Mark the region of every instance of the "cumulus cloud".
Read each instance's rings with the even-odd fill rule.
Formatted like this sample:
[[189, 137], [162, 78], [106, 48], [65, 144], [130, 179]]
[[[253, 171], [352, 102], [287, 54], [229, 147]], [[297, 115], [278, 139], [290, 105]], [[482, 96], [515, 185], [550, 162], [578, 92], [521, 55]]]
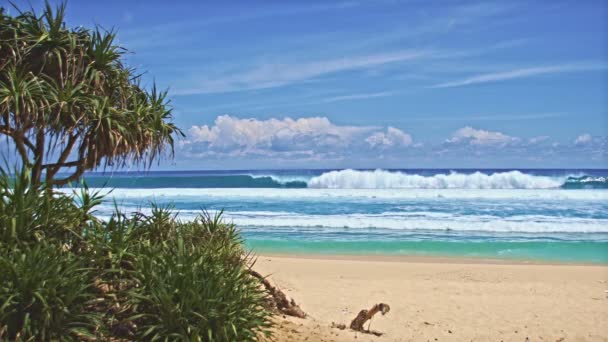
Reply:
[[533, 137], [528, 139], [528, 143], [531, 145], [539, 144], [544, 142], [548, 141], [550, 137], [548, 136], [536, 136], [538, 137]]
[[586, 156], [592, 160], [604, 161], [604, 168], [608, 163], [608, 136], [593, 136], [587, 133], [579, 135], [572, 143], [569, 151], [574, 154]]
[[252, 118], [240, 118], [228, 115], [217, 116], [212, 124], [191, 126], [187, 138], [179, 143], [178, 152], [182, 158], [191, 159], [203, 158], [228, 163], [240, 160], [263, 160], [269, 168], [274, 162], [289, 165], [297, 161], [299, 167], [317, 167], [334, 161], [340, 165], [344, 163], [359, 163], [371, 167], [380, 160], [397, 165], [405, 160], [420, 162], [436, 156], [458, 163], [474, 163], [489, 157], [499, 158], [504, 165], [518, 164], [532, 160], [536, 163], [555, 163], [574, 160], [585, 165], [597, 165], [608, 161], [608, 138], [584, 133], [568, 142], [558, 142], [547, 136], [518, 137], [499, 132], [466, 126], [456, 130], [447, 140], [423, 143], [414, 140], [408, 132], [395, 127], [340, 125], [325, 117], [281, 118], [258, 119]]
[[234, 155], [290, 155], [295, 156], [340, 153], [345, 153], [352, 147], [369, 148], [407, 147], [413, 143], [410, 135], [394, 127], [389, 127], [385, 130], [372, 126], [357, 126], [337, 125], [333, 123], [326, 117], [309, 117], [297, 119], [287, 118], [278, 119], [274, 118], [265, 120], [239, 118], [228, 115], [223, 115], [216, 118], [213, 125], [192, 126], [189, 130], [188, 139], [180, 144], [183, 149], [192, 153], [207, 155], [227, 154]]
[[575, 144], [580, 145], [590, 143], [593, 139], [591, 135], [587, 133], [583, 134], [582, 134], [577, 137], [574, 142]]
[[465, 144], [483, 146], [490, 146], [505, 145], [518, 142], [520, 138], [513, 137], [497, 131], [488, 131], [480, 129], [476, 129], [469, 126], [466, 126], [454, 132], [451, 138], [446, 140], [446, 143], [453, 144]]
[[369, 136], [364, 140], [372, 147], [386, 148], [399, 147], [403, 147], [411, 145], [413, 141], [410, 135], [406, 133], [399, 129], [389, 126], [385, 132], [377, 132]]

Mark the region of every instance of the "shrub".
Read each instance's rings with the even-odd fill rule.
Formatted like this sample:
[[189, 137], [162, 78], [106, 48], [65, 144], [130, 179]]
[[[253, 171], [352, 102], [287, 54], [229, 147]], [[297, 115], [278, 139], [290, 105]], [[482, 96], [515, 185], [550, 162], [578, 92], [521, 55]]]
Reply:
[[60, 241], [71, 245], [74, 241], [82, 238], [82, 230], [89, 218], [88, 211], [76, 206], [71, 196], [56, 194], [50, 189], [43, 186], [36, 186], [32, 185], [31, 173], [29, 169], [16, 170], [11, 176], [0, 167], [0, 241], [6, 243], [29, 244], [44, 240], [48, 242], [51, 240]]
[[131, 318], [138, 321], [140, 328], [138, 338], [155, 339], [168, 337], [172, 339], [213, 341], [242, 341], [255, 340], [260, 333], [268, 333], [269, 321], [269, 314], [262, 306], [265, 295], [258, 282], [247, 273], [247, 259], [241, 254], [237, 255], [219, 240], [209, 239], [204, 245], [197, 245], [186, 241], [181, 236], [161, 244], [151, 246], [142, 252], [145, 257], [139, 259], [138, 268], [138, 281], [142, 286], [132, 298], [132, 302], [138, 313]]
[[240, 236], [234, 225], [223, 223], [221, 212], [214, 215], [204, 211], [192, 222], [181, 222], [172, 208], [152, 205], [153, 209], [149, 216], [139, 213], [127, 217], [117, 208], [112, 216], [104, 221], [96, 219], [92, 214], [101, 200], [100, 194], [92, 193], [84, 186], [76, 196], [53, 192], [44, 186], [32, 186], [27, 170], [13, 176], [0, 172], [0, 323], [0, 338], [46, 340], [58, 338], [71, 339], [101, 338], [176, 339], [210, 341], [238, 340], [247, 341], [269, 333], [269, 312], [263, 308], [266, 296], [257, 279], [250, 276], [248, 270], [251, 260], [243, 249]]
[[153, 206], [152, 214], [127, 216], [118, 211], [107, 221], [95, 219], [94, 209], [102, 200], [98, 193], [90, 193], [85, 185], [77, 196], [54, 191], [53, 186], [63, 186], [80, 178], [85, 171], [99, 167], [119, 167], [129, 163], [148, 165], [166, 151], [173, 152], [174, 138], [184, 135], [173, 123], [167, 93], [142, 87], [136, 71], [124, 65], [124, 50], [114, 43], [115, 33], [81, 28], [70, 29], [64, 22], [65, 4], [54, 9], [47, 3], [41, 16], [25, 10], [12, 17], [0, 6], [0, 109], [1, 134], [15, 151], [21, 167], [11, 175], [0, 169], [0, 339], [23, 339], [27, 340], [144, 338], [148, 339], [253, 340], [261, 333], [268, 333], [268, 312], [262, 308], [264, 293], [247, 271], [249, 260], [242, 249], [240, 237], [234, 226], [224, 224], [219, 215], [212, 216], [205, 212], [192, 223], [181, 223], [169, 207]]
[[46, 340], [56, 339], [79, 340], [95, 337], [100, 315], [87, 309], [95, 298], [91, 290], [91, 275], [89, 270], [83, 267], [83, 262], [70, 253], [61, 251], [55, 246], [41, 243], [31, 247], [19, 248], [2, 248], [0, 255], [0, 322], [0, 338]]

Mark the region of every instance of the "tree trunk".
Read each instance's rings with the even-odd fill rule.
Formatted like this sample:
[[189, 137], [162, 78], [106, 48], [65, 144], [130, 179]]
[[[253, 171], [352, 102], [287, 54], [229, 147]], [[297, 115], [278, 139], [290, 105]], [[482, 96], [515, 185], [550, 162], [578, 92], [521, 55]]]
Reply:
[[34, 164], [32, 170], [32, 185], [37, 188], [42, 182], [42, 167], [44, 159], [45, 149], [45, 137], [44, 130], [38, 130], [36, 137], [36, 143], [34, 151], [34, 159], [35, 157]]

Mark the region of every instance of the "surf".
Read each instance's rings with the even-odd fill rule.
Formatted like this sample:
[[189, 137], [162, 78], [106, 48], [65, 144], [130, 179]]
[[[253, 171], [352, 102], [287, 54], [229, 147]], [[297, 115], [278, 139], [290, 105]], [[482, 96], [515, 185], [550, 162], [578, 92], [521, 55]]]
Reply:
[[345, 169], [320, 171], [302, 170], [300, 175], [291, 171], [287, 174], [280, 170], [274, 172], [268, 171], [261, 174], [255, 172], [247, 173], [210, 173], [206, 172], [161, 174], [121, 174], [112, 176], [102, 175], [91, 175], [86, 177], [86, 182], [89, 187], [144, 189], [177, 188], [181, 189], [242, 188], [297, 189], [439, 189], [502, 189], [506, 190], [525, 189], [563, 189], [567, 190], [580, 189], [608, 189], [608, 175], [588, 175], [580, 172], [572, 173], [559, 172], [554, 174], [540, 170], [540, 174], [516, 170], [491, 172], [487, 170], [479, 170], [474, 172], [438, 170], [419, 170], [415, 171], [401, 170], [365, 170]]
[[312, 188], [343, 188], [366, 189], [388, 189], [395, 188], [418, 189], [544, 189], [559, 188], [564, 182], [554, 177], [529, 175], [518, 171], [502, 172], [487, 174], [478, 171], [470, 174], [453, 172], [428, 176], [398, 172], [391, 172], [379, 169], [374, 171], [361, 171], [349, 169], [345, 170], [327, 172], [310, 180], [307, 185]]
[[306, 188], [307, 184], [305, 181], [294, 179], [281, 180], [271, 176], [257, 176], [242, 174], [237, 174], [233, 175], [195, 175], [173, 176], [145, 176], [127, 177], [123, 176], [109, 177], [85, 177], [86, 182], [89, 187], [124, 188], [139, 189], [153, 189], [169, 187], [174, 188]]

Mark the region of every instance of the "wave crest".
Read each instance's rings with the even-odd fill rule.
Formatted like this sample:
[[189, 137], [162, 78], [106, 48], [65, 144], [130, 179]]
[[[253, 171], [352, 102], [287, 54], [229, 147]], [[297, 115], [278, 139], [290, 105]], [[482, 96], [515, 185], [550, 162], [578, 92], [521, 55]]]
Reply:
[[348, 169], [344, 170], [327, 172], [311, 179], [308, 183], [309, 188], [326, 188], [335, 189], [339, 188], [362, 189], [378, 189], [401, 188], [424, 189], [542, 189], [559, 188], [563, 183], [563, 179], [525, 174], [519, 171], [498, 172], [491, 174], [486, 174], [479, 172], [468, 174], [454, 172], [429, 176], [423, 176], [416, 174], [408, 174], [400, 172], [392, 172], [378, 169], [374, 171], [362, 171]]
[[562, 186], [562, 188], [567, 189], [608, 189], [608, 177], [604, 177], [600, 176], [599, 177], [585, 176], [579, 177], [568, 177], [566, 181]]

